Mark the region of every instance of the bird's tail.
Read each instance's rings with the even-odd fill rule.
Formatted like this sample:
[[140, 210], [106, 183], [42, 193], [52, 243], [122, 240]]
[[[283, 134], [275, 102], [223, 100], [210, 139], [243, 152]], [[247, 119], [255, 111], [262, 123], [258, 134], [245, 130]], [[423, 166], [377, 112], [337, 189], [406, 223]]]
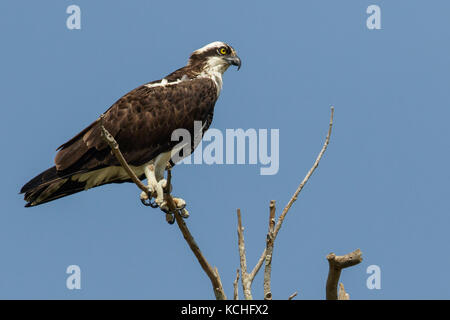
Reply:
[[19, 193], [24, 193], [24, 199], [27, 203], [24, 207], [30, 207], [39, 205], [63, 197], [79, 192], [84, 190], [86, 183], [70, 180], [71, 174], [62, 176], [57, 172], [56, 167], [51, 167], [38, 175], [23, 186]]

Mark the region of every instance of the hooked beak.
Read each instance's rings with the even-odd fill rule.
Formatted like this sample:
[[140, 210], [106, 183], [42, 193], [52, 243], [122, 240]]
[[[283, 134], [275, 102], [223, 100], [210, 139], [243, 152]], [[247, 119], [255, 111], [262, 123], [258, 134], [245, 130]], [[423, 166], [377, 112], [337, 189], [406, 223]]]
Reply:
[[224, 59], [231, 65], [237, 66], [238, 67], [237, 70], [239, 70], [241, 66], [241, 59], [237, 56], [231, 56], [233, 57], [228, 57]]

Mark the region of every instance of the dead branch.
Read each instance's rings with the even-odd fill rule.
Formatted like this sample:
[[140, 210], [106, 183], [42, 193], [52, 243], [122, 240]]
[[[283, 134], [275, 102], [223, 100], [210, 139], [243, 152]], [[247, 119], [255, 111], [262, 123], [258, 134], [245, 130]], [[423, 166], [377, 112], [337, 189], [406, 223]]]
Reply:
[[[245, 299], [252, 299], [251, 285], [256, 275], [265, 261], [264, 288], [264, 298], [268, 300], [272, 299], [271, 284], [271, 266], [274, 242], [289, 210], [293, 204], [297, 199], [299, 194], [317, 167], [328, 146], [331, 134], [333, 123], [334, 108], [331, 106], [331, 114], [328, 132], [323, 146], [312, 167], [302, 181], [284, 209], [275, 224], [275, 201], [271, 201], [270, 205], [269, 228], [266, 240], [266, 247], [258, 261], [253, 269], [249, 274], [247, 271], [247, 265], [241, 213], [239, 209], [237, 210], [238, 224], [238, 242], [240, 259], [241, 279]], [[168, 190], [164, 196], [169, 209], [166, 217], [172, 214], [184, 238], [210, 280], [213, 288], [216, 299], [226, 299], [219, 273], [217, 269], [212, 267], [203, 255], [188, 228], [173, 199], [170, 194], [171, 186], [171, 172], [169, 167], [168, 172]], [[103, 125], [103, 117], [101, 117], [101, 123], [102, 135], [104, 139], [110, 147], [113, 153], [130, 178], [140, 189], [148, 194], [150, 199], [149, 190], [139, 179], [123, 157], [118, 144]], [[354, 262], [342, 261], [340, 258], [332, 254], [327, 257], [330, 264], [330, 271], [327, 283], [327, 297], [334, 292], [334, 297], [337, 298], [337, 285], [342, 267], [343, 268], [350, 266]], [[233, 284], [234, 286], [234, 299], [238, 298], [239, 269], [238, 268], [236, 279]], [[340, 295], [343, 298], [349, 298], [342, 284]], [[297, 294], [296, 292], [289, 297], [289, 300], [293, 299]]]
[[348, 293], [346, 293], [343, 283], [340, 283], [339, 285], [339, 289], [338, 300], [350, 300], [350, 297]]
[[264, 300], [272, 300], [271, 285], [271, 265], [273, 252], [274, 240], [275, 213], [276, 210], [275, 205], [275, 200], [270, 200], [269, 210], [270, 213], [269, 218], [269, 224], [267, 236], [266, 241], [266, 250], [265, 263], [264, 282], [263, 286], [264, 290]]
[[298, 292], [294, 292], [291, 296], [288, 297], [288, 300], [293, 300], [298, 294]]
[[[342, 269], [350, 267], [359, 264], [362, 260], [362, 253], [360, 249], [358, 249], [350, 253], [342, 256], [337, 256], [333, 253], [331, 253], [326, 257], [329, 263], [329, 270], [328, 277], [326, 285], [326, 300], [338, 300], [338, 284]], [[348, 296], [342, 284], [341, 290], [343, 298]]]
[[193, 252], [201, 266], [209, 278], [213, 287], [214, 293], [217, 300], [225, 300], [226, 298], [217, 268], [213, 269], [209, 263], [203, 255], [201, 251], [189, 230], [184, 220], [176, 209], [174, 202], [170, 195], [165, 195], [170, 211], [174, 213], [175, 219], [179, 228], [182, 233], [184, 238], [188, 244], [192, 252]]
[[[196, 257], [201, 266], [211, 281], [216, 299], [223, 300], [226, 298], [217, 268], [213, 269], [209, 263], [203, 255], [184, 221], [176, 207], [176, 206], [169, 192], [165, 194], [165, 199], [167, 203], [171, 214], [173, 214], [178, 226], [190, 248]], [[101, 123], [102, 134], [105, 141], [107, 142], [116, 158], [127, 173], [132, 181], [144, 192], [148, 193], [148, 189], [139, 179], [123, 157], [117, 142], [114, 138]], [[168, 177], [168, 183], [170, 183], [171, 177], [169, 168]], [[171, 190], [171, 186], [169, 184], [167, 190]]]
[[310, 169], [305, 177], [298, 187], [286, 206], [278, 219], [274, 232], [274, 237], [276, 237], [289, 210], [293, 204], [297, 199], [299, 194], [315, 170], [318, 166], [327, 148], [329, 143], [333, 125], [334, 107], [331, 107], [331, 113], [329, 127], [327, 135], [324, 144], [322, 148], [311, 169]]
[[239, 273], [239, 269], [237, 269], [236, 274], [236, 278], [233, 283], [234, 291], [234, 300], [238, 300], [239, 299], [238, 294], [238, 287], [240, 274]]
[[[313, 165], [304, 178], [285, 207], [277, 221], [277, 222], [272, 233], [272, 246], [280, 230], [284, 220], [289, 210], [297, 199], [299, 194], [310, 178], [319, 164], [328, 146], [332, 132], [334, 112], [334, 107], [331, 107], [331, 112], [329, 125], [328, 132], [324, 144], [315, 161]], [[252, 281], [260, 269], [264, 261], [271, 260], [272, 252], [270, 252], [270, 258], [268, 258], [268, 251], [267, 244], [265, 248], [249, 277]], [[244, 283], [244, 275], [241, 279], [243, 286], [250, 290], [251, 284], [247, 279], [246, 281], [246, 286]], [[240, 211], [238, 211], [238, 224], [242, 224], [239, 222], [240, 218]], [[245, 255], [245, 245], [242, 251]], [[266, 288], [265, 289], [265, 298], [267, 293]], [[248, 296], [251, 297], [251, 290]], [[238, 227], [239, 231], [243, 227]], [[270, 297], [272, 297], [272, 293], [270, 293]], [[270, 268], [268, 272], [270, 273]], [[269, 279], [270, 282], [270, 276]]]
[[240, 209], [237, 209], [238, 227], [238, 244], [240, 260], [241, 278], [243, 289], [244, 296], [246, 300], [250, 300], [254, 298], [252, 298], [251, 287], [254, 277], [247, 273], [247, 267], [245, 247], [244, 237], [242, 223], [241, 213]]

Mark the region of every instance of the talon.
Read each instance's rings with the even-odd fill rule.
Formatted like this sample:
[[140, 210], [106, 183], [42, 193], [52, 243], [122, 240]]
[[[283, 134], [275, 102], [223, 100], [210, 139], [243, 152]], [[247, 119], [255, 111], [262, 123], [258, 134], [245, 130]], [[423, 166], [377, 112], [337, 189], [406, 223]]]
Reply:
[[164, 200], [160, 203], [157, 202], [157, 204], [161, 210], [167, 213], [169, 212], [169, 208], [166, 201]]
[[146, 192], [142, 191], [140, 195], [140, 200], [143, 202], [149, 199], [148, 194]]
[[190, 215], [189, 214], [188, 210], [187, 210], [184, 208], [179, 211], [179, 212], [182, 218], [186, 219], [189, 218]]
[[146, 176], [148, 181], [148, 185], [149, 191], [152, 196], [156, 198], [155, 201], [157, 205], [161, 204], [163, 200], [163, 189], [162, 185], [167, 185], [167, 180], [166, 182], [163, 178], [159, 181], [157, 181], [155, 174], [155, 169], [153, 165], [148, 165], [144, 170]]
[[146, 206], [149, 206], [153, 208], [157, 208], [158, 207], [156, 203], [151, 201], [151, 198], [149, 198], [148, 194], [151, 194], [151, 190], [149, 187], [149, 193], [144, 192], [141, 192], [140, 197], [141, 203]]
[[149, 206], [153, 208], [158, 208], [158, 205], [154, 202], [150, 202], [152, 201], [147, 202], [143, 200], [140, 201], [146, 206]]
[[159, 206], [156, 203], [151, 201], [151, 199], [140, 199], [142, 204], [145, 206], [149, 206], [153, 208], [157, 208]]
[[173, 200], [175, 204], [177, 210], [182, 210], [186, 207], [186, 203], [185, 200], [184, 200], [180, 198], [175, 198], [174, 196]]
[[170, 213], [166, 213], [166, 221], [170, 224], [172, 225], [173, 223], [174, 225], [175, 219], [174, 215]]
[[[160, 171], [160, 163], [157, 158], [155, 161], [155, 165], [151, 164], [145, 167], [144, 172], [148, 182], [148, 193], [142, 192], [140, 197], [143, 204], [154, 208], [159, 207], [166, 215], [166, 219], [169, 224], [173, 224], [175, 221], [175, 215], [169, 211], [169, 207], [164, 198], [165, 194], [170, 194], [172, 187], [164, 177], [164, 170]], [[188, 211], [185, 209], [186, 203], [182, 198], [173, 198], [176, 211], [184, 218], [190, 217]], [[151, 202], [151, 198], [155, 199], [153, 203]], [[170, 173], [168, 173], [168, 174], [170, 178]]]

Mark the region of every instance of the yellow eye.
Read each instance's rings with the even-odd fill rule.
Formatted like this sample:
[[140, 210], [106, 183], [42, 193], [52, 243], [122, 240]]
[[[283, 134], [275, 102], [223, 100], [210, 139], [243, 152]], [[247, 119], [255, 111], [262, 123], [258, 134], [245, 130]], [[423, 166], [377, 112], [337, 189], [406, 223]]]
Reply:
[[223, 47], [219, 49], [219, 53], [222, 55], [226, 55], [228, 52], [227, 48]]

